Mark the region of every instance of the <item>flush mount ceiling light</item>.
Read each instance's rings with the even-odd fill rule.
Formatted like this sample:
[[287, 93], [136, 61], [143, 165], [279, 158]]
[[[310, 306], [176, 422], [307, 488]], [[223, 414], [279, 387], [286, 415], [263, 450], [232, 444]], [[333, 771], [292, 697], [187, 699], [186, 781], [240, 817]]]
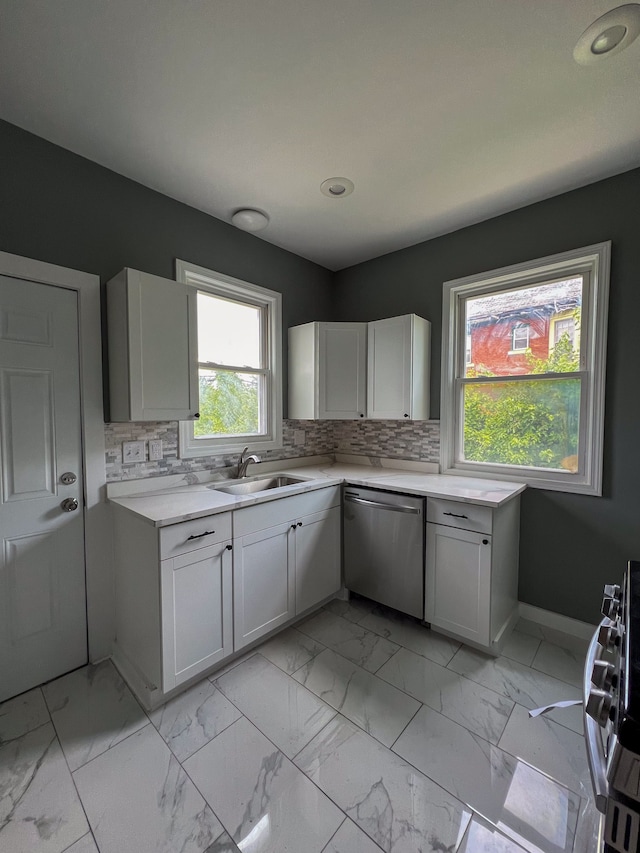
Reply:
[[603, 15], [584, 31], [574, 48], [573, 55], [576, 62], [583, 65], [591, 64], [603, 58], [620, 52], [630, 45], [640, 33], [640, 4], [633, 3], [621, 6], [610, 11]]
[[252, 209], [239, 209], [231, 216], [231, 221], [234, 226], [242, 230], [250, 232], [256, 232], [264, 229], [269, 224], [269, 217], [264, 213], [258, 210]]
[[320, 187], [322, 193], [326, 196], [332, 198], [343, 198], [351, 194], [354, 190], [354, 185], [352, 181], [343, 177], [334, 177], [323, 181]]

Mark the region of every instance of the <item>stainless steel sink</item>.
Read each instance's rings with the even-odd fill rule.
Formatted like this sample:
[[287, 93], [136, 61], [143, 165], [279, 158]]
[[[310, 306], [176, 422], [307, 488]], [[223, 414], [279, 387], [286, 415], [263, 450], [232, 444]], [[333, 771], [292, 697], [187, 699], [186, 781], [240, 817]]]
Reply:
[[249, 494], [304, 482], [304, 478], [298, 478], [282, 475], [271, 476], [257, 479], [249, 479], [235, 482], [231, 484], [212, 487], [217, 491], [221, 491], [228, 494], [237, 495]]

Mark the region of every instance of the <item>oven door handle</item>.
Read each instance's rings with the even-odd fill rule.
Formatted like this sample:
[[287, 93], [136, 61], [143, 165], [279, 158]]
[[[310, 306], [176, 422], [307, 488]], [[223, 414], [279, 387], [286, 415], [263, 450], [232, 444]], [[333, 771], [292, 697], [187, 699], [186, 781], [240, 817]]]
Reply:
[[583, 710], [585, 738], [588, 762], [594, 793], [595, 804], [598, 811], [604, 814], [606, 810], [608, 787], [606, 772], [606, 759], [602, 752], [600, 728], [597, 722], [587, 714], [586, 709], [591, 687], [591, 676], [599, 648], [598, 635], [601, 626], [611, 624], [609, 619], [605, 617], [597, 628], [591, 640], [585, 662], [583, 688], [583, 694], [584, 706]]

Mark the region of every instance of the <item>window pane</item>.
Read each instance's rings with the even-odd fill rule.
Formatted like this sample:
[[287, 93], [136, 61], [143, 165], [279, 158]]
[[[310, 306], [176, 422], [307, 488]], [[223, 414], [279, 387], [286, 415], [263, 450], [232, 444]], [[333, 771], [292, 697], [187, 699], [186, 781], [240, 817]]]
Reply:
[[199, 403], [200, 419], [194, 422], [194, 437], [210, 437], [236, 435], [257, 435], [260, 431], [261, 416], [260, 407], [260, 388], [263, 377], [253, 374], [246, 374], [229, 371], [219, 371], [199, 369]]
[[511, 382], [494, 382], [466, 384], [463, 389], [464, 399], [463, 460], [468, 461], [556, 469], [577, 473], [577, 465], [581, 380], [573, 377]]
[[198, 361], [242, 367], [262, 368], [261, 359], [260, 322], [261, 308], [225, 299], [203, 292], [198, 292], [197, 301], [198, 327]]
[[467, 343], [466, 349], [472, 353], [473, 363], [465, 367], [465, 376], [502, 376], [536, 374], [551, 372], [571, 372], [579, 370], [579, 341], [577, 333], [580, 323], [583, 283], [582, 276], [562, 281], [555, 281], [530, 287], [507, 290], [464, 300]]

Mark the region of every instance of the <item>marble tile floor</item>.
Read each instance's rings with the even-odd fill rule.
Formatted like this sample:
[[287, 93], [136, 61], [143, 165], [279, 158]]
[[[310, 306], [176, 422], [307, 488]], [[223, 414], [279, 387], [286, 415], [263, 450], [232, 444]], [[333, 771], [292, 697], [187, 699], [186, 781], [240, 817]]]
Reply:
[[596, 825], [578, 707], [531, 719], [527, 710], [556, 700], [578, 698], [585, 645], [558, 632], [546, 633], [530, 622], [518, 626], [500, 658], [494, 659], [423, 628], [417, 621], [357, 597], [349, 602], [333, 601], [322, 610], [221, 669], [149, 715], [143, 711], [109, 661], [84, 668], [0, 705], [0, 850], [4, 853], [257, 853], [428, 853], [594, 853]]

